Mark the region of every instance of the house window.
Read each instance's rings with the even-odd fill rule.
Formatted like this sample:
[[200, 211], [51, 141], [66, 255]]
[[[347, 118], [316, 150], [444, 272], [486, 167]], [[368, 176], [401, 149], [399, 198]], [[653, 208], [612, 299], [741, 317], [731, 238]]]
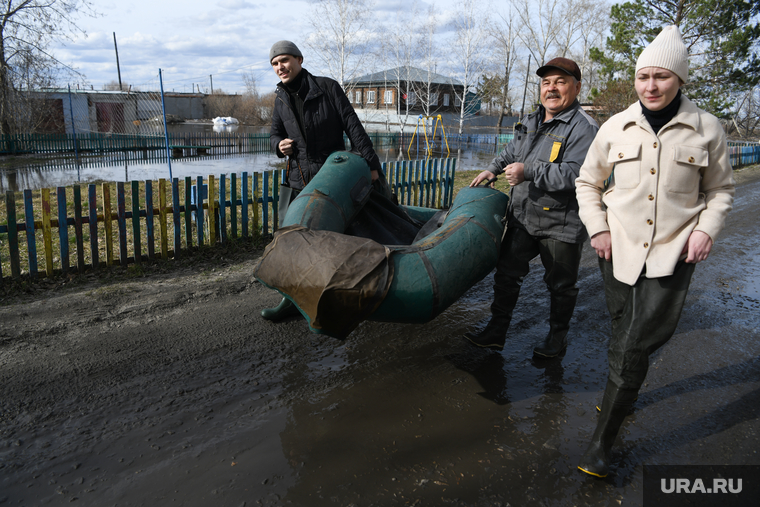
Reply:
[[445, 106], [449, 106], [450, 104], [450, 95], [448, 94], [444, 94], [443, 97], [443, 105]]
[[436, 92], [434, 92], [430, 94], [430, 105], [435, 106], [439, 105], [438, 104], [438, 93]]
[[393, 102], [393, 91], [391, 90], [386, 90], [384, 94], [384, 103], [387, 104], [392, 104]]
[[359, 90], [358, 89], [355, 93], [355, 103], [357, 104], [361, 104], [362, 94], [363, 93]]
[[415, 104], [416, 102], [416, 96], [415, 92], [412, 91], [408, 93], [407, 100], [407, 104], [411, 106]]
[[375, 103], [375, 96], [376, 92], [374, 91], [368, 91], [366, 92], [367, 98], [367, 103]]
[[459, 107], [461, 105], [461, 101], [459, 96], [457, 95], [455, 95], [455, 106]]

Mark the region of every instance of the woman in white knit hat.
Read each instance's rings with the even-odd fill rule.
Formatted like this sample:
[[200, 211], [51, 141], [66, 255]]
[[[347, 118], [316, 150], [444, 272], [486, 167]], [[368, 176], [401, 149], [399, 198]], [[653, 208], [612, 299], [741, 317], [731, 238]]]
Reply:
[[[576, 183], [581, 218], [591, 238], [591, 245], [598, 255], [612, 327], [608, 354], [609, 374], [596, 430], [577, 468], [591, 475], [603, 478], [608, 474], [611, 448], [624, 418], [629, 411], [647, 374], [649, 356], [673, 337], [696, 263], [706, 259], [732, 205], [734, 186], [724, 131], [716, 118], [700, 109], [681, 93], [680, 87], [688, 81], [688, 53], [677, 26], [667, 26], [641, 54], [636, 65], [635, 88], [640, 100], [603, 124], [590, 148]], [[613, 179], [604, 187], [611, 174]]]

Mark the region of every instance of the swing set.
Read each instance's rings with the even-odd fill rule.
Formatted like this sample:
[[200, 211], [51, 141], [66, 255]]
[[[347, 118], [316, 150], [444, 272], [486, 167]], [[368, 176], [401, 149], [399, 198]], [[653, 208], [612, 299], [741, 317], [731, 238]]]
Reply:
[[[416, 138], [417, 141], [417, 151], [419, 154], [419, 148], [420, 136], [418, 135], [418, 131], [422, 125], [422, 132], [424, 135], [425, 147], [425, 151], [427, 158], [431, 158], [433, 149], [435, 146], [435, 138], [439, 124], [441, 129], [441, 140], [442, 138], [441, 150], [442, 152], [443, 143], [445, 143], [448, 157], [450, 151], [444, 127], [442, 121], [442, 117], [440, 114], [436, 116], [428, 116], [418, 115], [417, 123], [406, 154], [411, 157], [410, 152]], [[432, 135], [428, 138], [428, 120], [436, 120], [433, 122], [431, 121]]]

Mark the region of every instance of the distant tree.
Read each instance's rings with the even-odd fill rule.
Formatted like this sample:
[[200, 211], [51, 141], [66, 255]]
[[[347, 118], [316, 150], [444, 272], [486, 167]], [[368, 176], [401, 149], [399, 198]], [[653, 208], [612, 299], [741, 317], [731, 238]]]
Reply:
[[236, 117], [237, 111], [240, 108], [242, 96], [236, 94], [232, 95], [225, 92], [221, 89], [215, 89], [213, 94], [207, 96], [206, 99], [209, 115], [212, 117]]
[[373, 5], [371, 0], [316, 0], [309, 15], [310, 22], [314, 30], [306, 40], [306, 44], [317, 60], [321, 62], [324, 70], [344, 88], [349, 81], [365, 70], [365, 60], [370, 55], [369, 46], [372, 30], [371, 20]]
[[610, 81], [602, 91], [596, 94], [593, 103], [593, 109], [589, 112], [597, 121], [599, 126], [612, 116], [628, 108], [630, 105], [638, 100], [632, 79], [620, 80]]
[[136, 91], [136, 89], [129, 84], [125, 83], [120, 84], [117, 80], [113, 80], [103, 85], [103, 90], [112, 91]]
[[419, 57], [419, 43], [420, 33], [417, 29], [420, 17], [418, 1], [414, 0], [403, 10], [396, 13], [396, 17], [384, 31], [384, 35], [381, 39], [381, 49], [380, 60], [384, 64], [386, 83], [396, 91], [396, 112], [398, 116], [401, 133], [410, 120], [411, 110], [413, 106], [407, 98], [416, 96], [411, 82], [406, 77], [409, 69]]
[[76, 23], [76, 15], [95, 15], [92, 5], [88, 0], [5, 0], [0, 7], [0, 133], [9, 134], [29, 129], [29, 124], [23, 120], [30, 117], [28, 110], [30, 106], [29, 93], [22, 93], [22, 89], [30, 90], [53, 86], [64, 72], [76, 72], [59, 63], [50, 52], [50, 47], [54, 41], [72, 39], [76, 34], [86, 34]]
[[730, 126], [736, 129], [736, 135], [742, 139], [749, 140], [757, 140], [760, 135], [760, 86], [757, 86], [747, 91], [738, 103], [736, 112], [732, 117]]
[[253, 125], [267, 125], [271, 120], [271, 116], [274, 104], [274, 94], [272, 93], [262, 95], [259, 91], [257, 81], [257, 77], [253, 72], [249, 72], [242, 75], [245, 90], [240, 100], [239, 107], [236, 109], [235, 116], [240, 122]]
[[686, 88], [688, 95], [704, 109], [723, 117], [740, 96], [760, 81], [760, 57], [758, 53], [760, 38], [760, 0], [635, 0], [611, 6], [611, 35], [607, 40], [607, 49], [592, 52], [593, 58], [601, 64], [608, 81], [633, 78], [636, 61], [643, 48], [651, 42], [665, 25], [675, 25], [679, 27], [690, 54], [690, 78]]
[[437, 110], [441, 103], [440, 94], [434, 82], [437, 68], [437, 46], [434, 39], [434, 35], [436, 30], [436, 19], [434, 7], [430, 6], [428, 13], [428, 19], [418, 28], [419, 34], [417, 44], [420, 54], [419, 60], [423, 71], [422, 76], [422, 80], [412, 82], [412, 88], [416, 95], [418, 103], [422, 110], [423, 115], [430, 116]]
[[486, 63], [485, 50], [486, 37], [489, 32], [489, 20], [487, 15], [478, 8], [478, 2], [474, 0], [461, 0], [459, 4], [453, 21], [454, 29], [454, 34], [450, 44], [451, 50], [451, 62], [463, 86], [462, 94], [457, 94], [460, 108], [458, 133], [461, 135], [464, 131], [464, 124], [473, 114], [468, 101], [468, 92], [475, 88]]
[[[520, 28], [519, 22], [513, 15], [513, 8], [510, 3], [508, 13], [499, 13], [495, 21], [495, 29], [492, 34], [494, 42], [494, 56], [502, 71], [498, 84], [498, 96], [499, 112], [497, 126], [501, 127], [504, 116], [507, 111], [511, 114], [513, 108], [511, 91], [513, 84], [513, 73], [518, 56], [519, 44], [516, 34]], [[496, 86], [496, 81], [492, 84]]]

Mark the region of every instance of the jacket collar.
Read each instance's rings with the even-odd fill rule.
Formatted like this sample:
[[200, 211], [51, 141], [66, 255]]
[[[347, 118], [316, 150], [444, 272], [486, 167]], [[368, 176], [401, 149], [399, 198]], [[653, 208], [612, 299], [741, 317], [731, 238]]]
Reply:
[[[309, 86], [309, 91], [307, 95], [304, 100], [304, 102], [308, 100], [318, 96], [322, 94], [323, 92], [321, 88], [317, 83], [314, 78], [306, 69], [302, 67], [301, 71], [303, 75], [302, 79], [308, 80]], [[287, 97], [288, 91], [284, 83], [278, 81], [276, 89], [276, 92], [285, 94]]]
[[559, 121], [566, 123], [570, 122], [576, 112], [581, 107], [579, 102], [576, 98], [574, 102], [565, 109], [556, 114], [553, 118], [547, 121], [543, 120], [546, 114], [546, 110], [543, 105], [540, 104], [534, 114], [538, 125]]
[[[689, 127], [696, 131], [699, 127], [700, 123], [699, 114], [699, 108], [690, 100], [682, 94], [680, 107], [678, 112], [674, 118], [669, 122], [663, 128], [670, 126], [676, 123], [680, 123]], [[622, 113], [624, 122], [623, 127], [624, 129], [634, 124], [638, 125], [646, 130], [651, 130], [651, 127], [644, 116], [640, 102], [638, 100]]]

